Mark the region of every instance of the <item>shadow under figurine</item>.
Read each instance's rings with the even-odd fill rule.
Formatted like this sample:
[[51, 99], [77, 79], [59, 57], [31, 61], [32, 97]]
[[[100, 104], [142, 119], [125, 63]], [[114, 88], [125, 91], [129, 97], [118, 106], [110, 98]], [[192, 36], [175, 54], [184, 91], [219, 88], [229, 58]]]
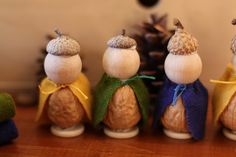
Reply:
[[[219, 123], [223, 125], [223, 134], [228, 138], [236, 141], [236, 114], [235, 110], [236, 106], [236, 58], [236, 35], [232, 40], [231, 47], [232, 53], [233, 51], [232, 63], [228, 64], [224, 73], [219, 80], [211, 80], [212, 83], [216, 83], [216, 85], [213, 94], [212, 102], [213, 108], [214, 122], [215, 124], [219, 124]], [[232, 22], [233, 25], [236, 25], [236, 20], [235, 18]]]
[[9, 94], [5, 93], [0, 93], [0, 145], [8, 143], [14, 139], [18, 137], [18, 131], [13, 120], [10, 118], [13, 118], [15, 115], [15, 104], [13, 99]]
[[145, 124], [148, 118], [148, 109], [149, 101], [148, 92], [141, 78], [154, 78], [146, 76], [142, 76], [136, 75], [140, 65], [140, 58], [138, 53], [136, 50], [136, 44], [135, 40], [125, 35], [125, 30], [123, 34], [112, 38], [108, 42], [108, 47], [103, 56], [103, 66], [105, 73], [100, 81], [96, 87], [95, 92], [95, 104], [93, 112], [93, 121], [95, 126], [104, 125], [104, 133], [109, 137], [122, 139], [129, 138], [136, 136], [139, 132], [138, 124]]
[[157, 101], [156, 109], [154, 113], [154, 122], [153, 124], [155, 128], [160, 122], [164, 127], [164, 133], [169, 137], [177, 139], [191, 139], [189, 138], [199, 139], [203, 138], [204, 134], [208, 102], [208, 94], [206, 89], [198, 79], [201, 73], [202, 69], [202, 63], [200, 58], [197, 52], [198, 44], [197, 40], [193, 36], [187, 32], [183, 30], [183, 27], [179, 20], [175, 19], [173, 23], [177, 26], [175, 33], [171, 38], [168, 44], [168, 49], [169, 53], [165, 61], [164, 67], [167, 77], [164, 83], [163, 88], [160, 92]]
[[82, 64], [81, 60], [79, 55], [80, 47], [79, 43], [73, 39], [56, 31], [58, 37], [50, 41], [47, 46], [47, 55], [44, 62], [44, 67], [47, 77], [43, 79], [39, 87], [40, 91], [39, 103], [37, 115], [35, 120], [39, 120], [43, 112], [47, 112], [47, 116], [53, 125], [51, 126], [51, 130], [52, 134], [62, 137], [74, 137], [79, 135], [83, 133], [84, 129], [83, 123], [86, 121], [91, 120], [91, 100], [90, 85], [88, 80], [85, 75], [81, 72]]

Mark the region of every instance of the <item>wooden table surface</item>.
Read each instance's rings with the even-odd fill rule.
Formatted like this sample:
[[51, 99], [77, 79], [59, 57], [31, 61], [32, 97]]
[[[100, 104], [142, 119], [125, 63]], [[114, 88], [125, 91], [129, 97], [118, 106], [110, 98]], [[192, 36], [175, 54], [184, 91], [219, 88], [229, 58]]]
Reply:
[[142, 132], [136, 137], [131, 139], [123, 140], [112, 139], [103, 135], [102, 131], [98, 132], [90, 127], [86, 127], [86, 132], [82, 135], [78, 137], [69, 139], [56, 137], [50, 133], [48, 125], [39, 125], [33, 121], [36, 111], [36, 107], [17, 107], [17, 116], [15, 117], [15, 121], [19, 129], [20, 135], [13, 143], [0, 147], [0, 157], [80, 157], [78, 156], [87, 157], [107, 156], [122, 157], [150, 156], [165, 157], [219, 157], [236, 157], [236, 142], [227, 139], [222, 135], [220, 130], [213, 127], [210, 122], [210, 119], [208, 118], [206, 134], [205, 139], [200, 141], [188, 140], [176, 140], [166, 137], [163, 133], [151, 130], [150, 126]]

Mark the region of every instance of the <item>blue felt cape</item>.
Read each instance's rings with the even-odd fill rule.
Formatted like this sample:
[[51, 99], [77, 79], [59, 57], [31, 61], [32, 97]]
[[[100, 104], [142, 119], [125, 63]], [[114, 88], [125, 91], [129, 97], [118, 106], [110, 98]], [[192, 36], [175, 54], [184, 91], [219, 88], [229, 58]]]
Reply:
[[9, 142], [17, 137], [18, 137], [18, 132], [14, 122], [12, 121], [14, 120], [8, 119], [10, 120], [6, 120], [2, 122], [0, 122], [0, 145], [5, 144]]
[[[194, 139], [199, 139], [203, 138], [204, 134], [206, 117], [207, 112], [208, 100], [208, 93], [206, 89], [203, 85], [199, 80], [197, 80], [191, 84], [187, 84], [185, 90], [182, 92], [181, 97], [183, 101], [186, 110], [187, 125], [190, 132]], [[157, 104], [156, 105], [156, 109], [154, 113], [154, 119], [153, 126], [156, 127], [160, 122], [161, 117], [165, 110], [173, 101], [173, 99], [175, 92], [176, 87], [178, 84], [171, 82], [168, 78], [164, 83], [163, 89], [160, 91]]]

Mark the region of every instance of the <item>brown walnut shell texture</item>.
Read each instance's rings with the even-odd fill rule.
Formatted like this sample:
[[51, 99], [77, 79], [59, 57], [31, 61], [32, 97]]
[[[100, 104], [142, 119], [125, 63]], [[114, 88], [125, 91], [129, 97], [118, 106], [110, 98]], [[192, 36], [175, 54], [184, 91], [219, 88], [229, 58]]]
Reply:
[[77, 98], [71, 91], [69, 88], [64, 88], [57, 91], [51, 95], [48, 101], [48, 116], [51, 121], [56, 125], [62, 128], [67, 128], [72, 127], [77, 124], [81, 122], [84, 118], [85, 114], [85, 112], [81, 104]]
[[164, 127], [169, 130], [176, 132], [186, 133], [189, 132], [187, 126], [185, 111], [185, 109], [183, 103], [182, 98], [179, 98], [174, 106], [173, 105], [169, 105], [165, 111], [161, 119], [161, 121]]
[[231, 130], [236, 131], [236, 92], [232, 97], [229, 103], [221, 115], [220, 118], [221, 123], [227, 128]]
[[103, 121], [105, 125], [112, 129], [116, 130], [117, 129], [128, 129], [134, 127], [140, 121], [141, 117], [139, 107], [134, 93], [131, 87], [127, 85], [126, 85], [117, 89], [117, 90], [113, 96], [109, 104], [107, 112]]

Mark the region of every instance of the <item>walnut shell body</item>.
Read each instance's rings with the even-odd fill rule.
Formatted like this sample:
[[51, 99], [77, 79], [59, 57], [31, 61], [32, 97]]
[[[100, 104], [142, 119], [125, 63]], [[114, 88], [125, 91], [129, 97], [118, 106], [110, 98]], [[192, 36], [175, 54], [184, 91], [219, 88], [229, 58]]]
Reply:
[[220, 120], [225, 127], [234, 131], [236, 131], [236, 94], [234, 94], [231, 99], [229, 103], [223, 112], [220, 117]]
[[110, 101], [107, 110], [107, 112], [103, 121], [109, 128], [114, 129], [126, 129], [134, 127], [140, 121], [141, 117], [139, 108], [138, 103], [136, 99], [135, 95], [132, 88], [130, 86], [126, 85], [117, 89], [117, 90]]
[[79, 123], [84, 119], [85, 113], [85, 112], [81, 104], [77, 98], [71, 91], [69, 88], [64, 88], [57, 91], [51, 95], [48, 101], [48, 116], [51, 121], [56, 125], [62, 128], [68, 128], [73, 126]]
[[187, 126], [185, 111], [185, 109], [183, 103], [182, 98], [178, 98], [176, 105], [169, 105], [165, 111], [161, 119], [161, 121], [164, 127], [167, 129], [177, 132], [181, 132], [185, 133], [189, 132]]

